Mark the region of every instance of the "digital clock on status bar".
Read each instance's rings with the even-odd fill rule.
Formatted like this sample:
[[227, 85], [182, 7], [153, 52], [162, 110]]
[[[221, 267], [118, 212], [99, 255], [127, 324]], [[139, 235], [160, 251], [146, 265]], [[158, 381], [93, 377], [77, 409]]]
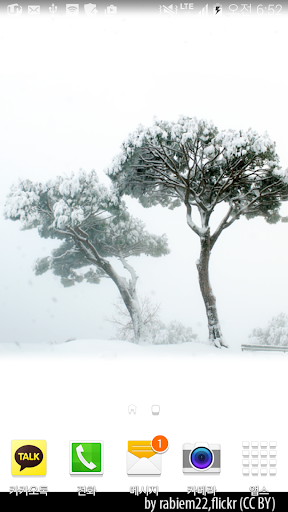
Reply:
[[260, 15], [265, 15], [267, 14], [271, 16], [276, 15], [280, 15], [282, 10], [282, 5], [280, 4], [258, 4], [256, 10], [257, 8], [257, 14]]

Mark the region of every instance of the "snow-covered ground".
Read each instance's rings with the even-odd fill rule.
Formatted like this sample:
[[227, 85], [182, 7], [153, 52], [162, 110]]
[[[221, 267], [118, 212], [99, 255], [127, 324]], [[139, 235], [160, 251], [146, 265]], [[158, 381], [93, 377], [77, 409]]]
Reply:
[[225, 349], [219, 350], [208, 344], [194, 342], [188, 343], [165, 345], [153, 345], [135, 344], [130, 342], [118, 340], [81, 339], [77, 340], [73, 340], [62, 343], [0, 343], [0, 354], [16, 354], [27, 353], [65, 355], [87, 356], [92, 355], [102, 357], [118, 358], [150, 356], [166, 357], [179, 355], [180, 356], [192, 356], [212, 354], [216, 356], [217, 352], [223, 353], [228, 351]]
[[[236, 356], [239, 361], [239, 357], [247, 359], [270, 359], [288, 357], [287, 352], [261, 351], [254, 352], [246, 351], [242, 351], [241, 346], [225, 349], [227, 348], [218, 349], [211, 344], [198, 342], [190, 342], [179, 344], [165, 344], [161, 345], [143, 344], [138, 345], [127, 341], [119, 340], [80, 339], [59, 343], [0, 343], [0, 355], [13, 355], [30, 354], [40, 355], [64, 356], [87, 357], [92, 356], [97, 358], [118, 359], [124, 360], [128, 358], [133, 358], [140, 359], [144, 357], [152, 358], [180, 358], [184, 359], [192, 357], [210, 357], [214, 358], [218, 361], [224, 358]], [[245, 344], [252, 340], [245, 340]]]

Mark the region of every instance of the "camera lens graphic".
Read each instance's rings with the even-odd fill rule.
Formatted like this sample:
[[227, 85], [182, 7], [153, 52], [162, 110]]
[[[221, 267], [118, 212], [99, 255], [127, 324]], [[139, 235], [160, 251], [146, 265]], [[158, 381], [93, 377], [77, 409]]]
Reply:
[[191, 462], [193, 466], [197, 469], [202, 470], [206, 469], [212, 464], [213, 458], [212, 452], [207, 448], [203, 447], [199, 447], [195, 449], [194, 449], [192, 453], [191, 454]]

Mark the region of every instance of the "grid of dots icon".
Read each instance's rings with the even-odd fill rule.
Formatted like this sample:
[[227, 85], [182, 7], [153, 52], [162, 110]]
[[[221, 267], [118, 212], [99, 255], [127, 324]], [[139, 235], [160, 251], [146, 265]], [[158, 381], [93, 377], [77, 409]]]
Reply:
[[266, 441], [252, 441], [251, 443], [248, 441], [242, 441], [242, 474], [246, 476], [250, 475], [257, 476], [261, 475], [265, 476], [266, 475], [275, 476], [277, 472], [277, 451], [276, 449], [277, 445], [277, 441], [270, 441], [269, 443]]

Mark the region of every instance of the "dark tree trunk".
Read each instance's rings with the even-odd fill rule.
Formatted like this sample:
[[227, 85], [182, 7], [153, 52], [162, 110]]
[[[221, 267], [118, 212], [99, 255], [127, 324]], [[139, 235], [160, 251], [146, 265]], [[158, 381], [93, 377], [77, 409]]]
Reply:
[[139, 343], [140, 341], [145, 339], [145, 330], [140, 307], [136, 291], [136, 280], [135, 282], [131, 279], [129, 282], [124, 278], [118, 275], [109, 262], [105, 261], [101, 266], [113, 281], [116, 285], [120, 293], [122, 299], [130, 315], [133, 327], [135, 342]]
[[100, 256], [100, 255], [94, 246], [89, 240], [88, 234], [80, 228], [78, 226], [77, 230], [70, 229], [74, 239], [79, 248], [84, 252], [89, 261], [101, 268], [113, 281], [116, 285], [120, 293], [122, 299], [129, 313], [133, 327], [135, 342], [138, 343], [142, 340], [145, 340], [145, 330], [140, 307], [136, 291], [137, 276], [134, 270], [121, 255], [120, 258], [125, 269], [127, 269], [130, 274], [131, 278], [128, 282], [126, 278], [119, 275], [107, 259]]
[[126, 282], [123, 287], [122, 281], [119, 285], [114, 281], [118, 288], [121, 296], [130, 315], [133, 327], [135, 342], [138, 343], [140, 341], [145, 339], [144, 325], [143, 322], [139, 303], [137, 295], [136, 290], [131, 287]]
[[216, 299], [212, 291], [209, 279], [210, 242], [210, 234], [208, 229], [208, 233], [200, 237], [201, 250], [200, 253], [200, 259], [196, 262], [198, 273], [199, 283], [206, 310], [207, 319], [208, 321], [209, 341], [219, 348], [223, 346], [227, 347], [223, 340], [217, 313], [216, 303]]

